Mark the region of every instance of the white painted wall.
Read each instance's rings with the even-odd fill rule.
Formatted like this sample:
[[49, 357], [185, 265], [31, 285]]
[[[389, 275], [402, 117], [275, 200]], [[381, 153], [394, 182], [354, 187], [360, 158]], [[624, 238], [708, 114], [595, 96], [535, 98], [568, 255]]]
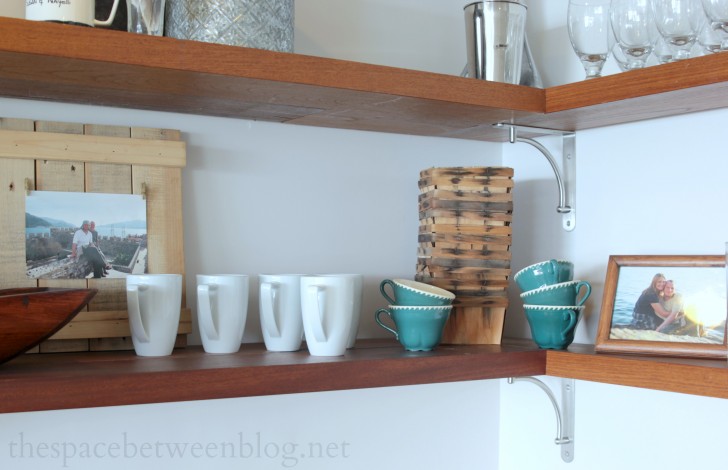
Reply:
[[[554, 177], [545, 159], [525, 144], [504, 146], [504, 165], [514, 167], [516, 175], [513, 256], [513, 271], [538, 261], [555, 257], [574, 260], [576, 277], [589, 280], [595, 288], [575, 337], [577, 342], [594, 343], [608, 257], [612, 254], [721, 254], [728, 234], [728, 224], [723, 208], [728, 192], [723, 176], [728, 171], [722, 137], [728, 117], [728, 109], [577, 132], [577, 229], [569, 234], [560, 229], [560, 216], [556, 215], [557, 195]], [[511, 385], [501, 382], [500, 469], [635, 469], [650, 468], [673, 469], [724, 466], [722, 453], [724, 421], [728, 416], [728, 401], [701, 397], [584, 382], [576, 383], [576, 438], [574, 463], [561, 462], [558, 446], [554, 445], [555, 423], [552, 409], [544, 394], [534, 385], [521, 383]], [[529, 1], [529, 35], [546, 87], [581, 80], [583, 71], [571, 50], [565, 24], [568, 0]], [[529, 335], [516, 286], [512, 285], [506, 335], [522, 337]], [[558, 379], [541, 377], [558, 392]], [[605, 73], [616, 73], [616, 64], [608, 62]], [[549, 148], [559, 150], [559, 141], [547, 140]]]
[[[617, 253], [720, 253], [728, 225], [720, 213], [726, 196], [718, 138], [727, 110], [578, 133], [577, 231], [564, 233], [555, 214], [556, 188], [546, 162], [529, 147], [300, 127], [226, 119], [0, 99], [1, 116], [182, 129], [188, 144], [188, 165], [183, 178], [188, 301], [194, 307], [193, 275], [207, 272], [346, 271], [366, 274], [366, 313], [380, 305], [376, 284], [386, 276], [411, 276], [415, 266], [417, 177], [420, 170], [432, 166], [506, 164], [516, 169], [513, 269], [555, 256], [575, 259], [578, 275], [597, 286], [576, 340], [593, 343], [607, 257]], [[62, 459], [48, 457], [20, 458], [20, 433], [26, 443], [68, 443], [67, 450], [95, 443], [107, 451], [104, 458], [75, 457], [66, 468], [306, 468], [443, 468], [482, 469], [562, 468], [554, 439], [553, 413], [541, 391], [528, 384], [505, 385], [505, 381], [477, 382], [144, 406], [0, 415], [0, 463], [3, 468], [64, 468]], [[665, 469], [723, 465], [718, 444], [728, 412], [728, 401], [579, 382], [577, 386], [577, 443], [574, 467], [640, 469], [654, 461]], [[464, 61], [461, 2], [437, 0], [309, 0], [297, 3], [297, 52], [444, 73], [458, 74]], [[565, 37], [566, 0], [530, 1], [529, 32], [536, 59], [547, 86], [579, 80], [582, 72]], [[262, 458], [222, 458], [222, 443], [236, 440], [241, 432], [245, 445], [261, 436]], [[156, 443], [212, 444], [207, 458], [203, 450], [184, 459], [156, 457]], [[516, 296], [506, 322], [507, 335], [529, 336]], [[332, 445], [329, 459], [300, 457], [309, 443]], [[149, 443], [155, 450], [123, 459], [124, 435], [127, 445]], [[245, 341], [259, 341], [255, 294]], [[363, 324], [362, 337], [382, 335], [369, 316]], [[282, 458], [288, 444], [297, 444], [297, 461]], [[115, 442], [121, 446], [122, 458], [108, 454]], [[219, 249], [230, 246], [231, 255]]]
[[25, 10], [25, 0], [3, 0], [0, 3], [0, 16], [4, 16], [18, 18], [24, 18]]

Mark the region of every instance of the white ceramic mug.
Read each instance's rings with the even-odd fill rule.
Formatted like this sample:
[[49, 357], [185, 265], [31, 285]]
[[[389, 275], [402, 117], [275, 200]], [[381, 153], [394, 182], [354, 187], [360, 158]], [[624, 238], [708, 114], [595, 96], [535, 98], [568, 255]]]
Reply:
[[204, 350], [209, 353], [216, 353], [221, 354], [238, 352], [241, 344], [247, 317], [249, 290], [249, 276], [240, 274], [223, 274], [219, 275], [197, 275], [197, 311], [199, 327]]
[[303, 325], [301, 308], [300, 281], [302, 274], [288, 274], [274, 275], [260, 274], [259, 279], [259, 309], [262, 332], [266, 348], [270, 351], [295, 351], [301, 348], [303, 333]]
[[355, 344], [358, 332], [360, 321], [363, 290], [363, 275], [359, 274], [320, 274], [320, 276], [349, 277], [354, 281], [353, 312], [352, 326], [347, 343], [347, 349], [352, 348]]
[[176, 274], [144, 274], [127, 276], [126, 280], [127, 302], [132, 341], [137, 355], [144, 356], [165, 356], [171, 354], [175, 343], [179, 325], [182, 291], [182, 275]]
[[114, 0], [109, 18], [104, 21], [95, 20], [95, 0], [62, 0], [58, 1], [40, 0], [25, 0], [25, 19], [39, 21], [51, 21], [90, 26], [110, 26], [115, 16], [118, 6], [119, 0]]
[[355, 312], [361, 305], [361, 290], [356, 288], [360, 283], [356, 275], [314, 275], [301, 277], [301, 299], [302, 315], [307, 347], [311, 355], [320, 356], [339, 356], [345, 354], [354, 323]]

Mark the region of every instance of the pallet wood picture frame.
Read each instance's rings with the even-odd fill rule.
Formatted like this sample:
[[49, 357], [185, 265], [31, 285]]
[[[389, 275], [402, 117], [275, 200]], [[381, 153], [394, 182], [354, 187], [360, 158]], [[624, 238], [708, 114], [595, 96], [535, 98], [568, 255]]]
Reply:
[[[147, 226], [149, 251], [148, 272], [184, 274], [181, 172], [186, 163], [186, 147], [177, 130], [126, 127], [0, 118], [0, 214], [4, 223], [0, 229], [0, 288], [44, 286], [94, 288], [99, 290], [92, 302], [65, 327], [37, 348], [37, 352], [54, 352], [132, 349], [127, 311], [124, 279], [31, 279], [26, 276], [25, 249], [25, 198], [28, 191], [36, 190], [131, 194], [144, 194], [147, 201]], [[182, 309], [177, 343], [177, 347], [186, 346], [186, 335], [191, 332], [191, 311], [187, 308], [183, 282]]]

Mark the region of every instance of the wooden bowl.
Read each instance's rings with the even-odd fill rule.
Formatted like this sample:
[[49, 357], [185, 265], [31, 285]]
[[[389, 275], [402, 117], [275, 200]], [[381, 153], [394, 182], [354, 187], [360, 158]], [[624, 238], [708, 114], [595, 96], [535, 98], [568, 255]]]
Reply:
[[73, 319], [81, 310], [97, 293], [96, 289], [33, 288], [32, 288], [0, 289], [0, 363], [5, 362], [34, 347], [51, 336]]

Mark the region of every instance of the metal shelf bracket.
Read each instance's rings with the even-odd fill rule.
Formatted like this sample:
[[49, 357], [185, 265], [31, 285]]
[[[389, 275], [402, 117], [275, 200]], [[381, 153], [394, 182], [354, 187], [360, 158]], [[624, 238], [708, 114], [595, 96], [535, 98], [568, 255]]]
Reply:
[[508, 384], [512, 384], [517, 381], [523, 381], [535, 384], [545, 392], [553, 405], [556, 414], [557, 428], [557, 435], [555, 439], [555, 444], [561, 446], [561, 456], [564, 461], [568, 463], [572, 462], [574, 457], [574, 439], [575, 417], [574, 409], [575, 403], [575, 379], [561, 379], [561, 406], [560, 408], [551, 389], [540, 380], [533, 377], [512, 377], [507, 379]]
[[[529, 144], [541, 152], [547, 159], [555, 175], [559, 193], [559, 204], [556, 209], [562, 216], [562, 228], [567, 231], [573, 231], [575, 227], [575, 186], [576, 180], [575, 169], [576, 163], [575, 132], [523, 126], [502, 122], [493, 125], [495, 127], [509, 130], [509, 142], [514, 143], [519, 142]], [[519, 132], [542, 135], [559, 135], [562, 139], [562, 163], [561, 170], [551, 152], [542, 144], [533, 138], [519, 136]]]

